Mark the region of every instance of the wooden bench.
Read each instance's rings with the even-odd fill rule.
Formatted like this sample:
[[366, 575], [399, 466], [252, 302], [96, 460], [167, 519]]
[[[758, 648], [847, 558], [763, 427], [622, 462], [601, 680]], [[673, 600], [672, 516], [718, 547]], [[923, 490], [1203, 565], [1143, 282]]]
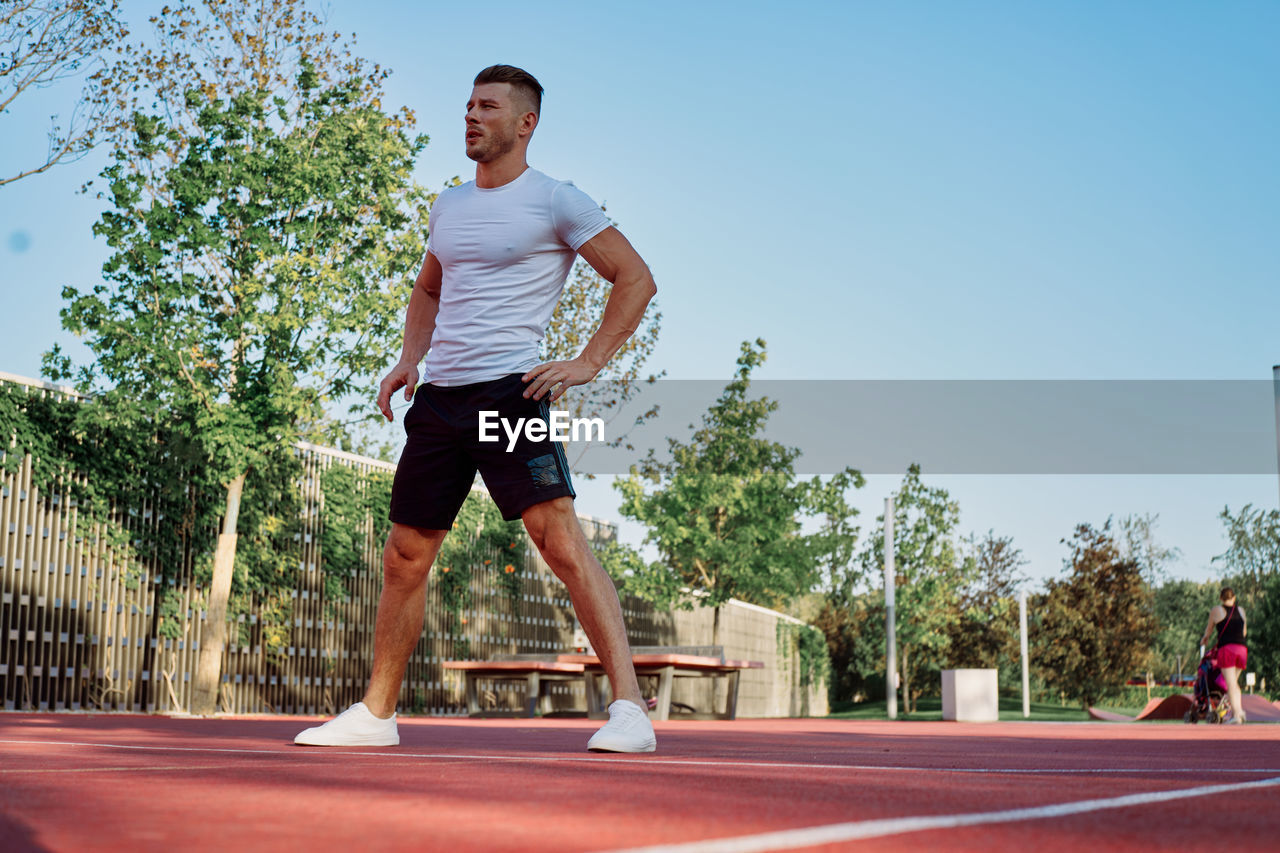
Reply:
[[[535, 717], [540, 708], [544, 713], [548, 710], [549, 697], [542, 689], [549, 683], [583, 679], [585, 667], [580, 663], [554, 660], [554, 656], [530, 656], [522, 659], [486, 661], [444, 661], [444, 669], [463, 672], [468, 712], [469, 716], [520, 716]], [[525, 681], [526, 685], [526, 708], [522, 711], [487, 711], [481, 708], [479, 700], [478, 683], [480, 679]]]
[[[607, 718], [608, 681], [598, 657], [589, 654], [529, 655], [503, 655], [492, 661], [444, 661], [444, 668], [463, 672], [469, 716], [536, 716], [539, 711], [547, 712], [550, 697], [542, 689], [551, 682], [585, 681], [588, 717], [595, 719]], [[672, 686], [675, 678], [729, 678], [724, 710], [679, 715], [687, 719], [735, 719], [740, 674], [743, 669], [761, 669], [765, 665], [760, 661], [726, 660], [720, 646], [684, 647], [638, 647], [633, 647], [632, 661], [638, 678], [653, 677], [658, 681], [656, 705], [651, 713], [656, 720], [670, 719]], [[526, 681], [526, 707], [521, 711], [486, 711], [480, 707], [478, 685], [481, 679], [504, 681]]]
[[[670, 719], [672, 685], [675, 678], [728, 677], [728, 689], [725, 710], [680, 715], [689, 719], [735, 719], [740, 674], [743, 669], [762, 669], [764, 664], [758, 661], [726, 660], [721, 656], [688, 654], [676, 652], [640, 653], [631, 656], [638, 677], [656, 677], [658, 681], [657, 701], [651, 715], [658, 720]], [[608, 686], [603, 667], [597, 657], [593, 655], [570, 654], [557, 656], [557, 661], [582, 665], [584, 669], [589, 717], [598, 719], [607, 718], [604, 696]]]

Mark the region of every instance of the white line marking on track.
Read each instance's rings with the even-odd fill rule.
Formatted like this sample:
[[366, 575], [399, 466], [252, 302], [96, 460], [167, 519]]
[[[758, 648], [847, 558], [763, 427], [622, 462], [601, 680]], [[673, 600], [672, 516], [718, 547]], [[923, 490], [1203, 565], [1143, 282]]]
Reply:
[[1257, 781], [1206, 786], [1176, 791], [1163, 791], [992, 812], [895, 818], [844, 823], [701, 841], [625, 849], [614, 853], [762, 853], [932, 830], [1046, 819], [1097, 811], [1122, 808], [1280, 785], [1280, 777]]
[[225, 769], [225, 765], [174, 765], [170, 766], [143, 765], [139, 766], [101, 767], [69, 768], [0, 768], [0, 775], [17, 774], [48, 774], [71, 773], [109, 772], [151, 772], [174, 771], [186, 772], [194, 770], [206, 770]]
[[858, 765], [779, 762], [748, 762], [729, 759], [662, 759], [640, 756], [630, 758], [597, 756], [544, 756], [454, 753], [372, 752], [356, 752], [326, 747], [302, 747], [289, 745], [276, 750], [262, 749], [134, 745], [88, 742], [70, 742], [0, 739], [0, 744], [51, 746], [94, 747], [108, 749], [270, 755], [293, 758], [335, 756], [357, 756], [395, 759], [553, 763], [569, 762], [594, 764], [625, 763], [633, 766], [692, 767], [839, 770], [866, 772], [890, 771], [936, 773], [1033, 775], [1111, 774], [1259, 774], [1263, 775], [1280, 774], [1280, 768], [1022, 768], [979, 768], [896, 765]]

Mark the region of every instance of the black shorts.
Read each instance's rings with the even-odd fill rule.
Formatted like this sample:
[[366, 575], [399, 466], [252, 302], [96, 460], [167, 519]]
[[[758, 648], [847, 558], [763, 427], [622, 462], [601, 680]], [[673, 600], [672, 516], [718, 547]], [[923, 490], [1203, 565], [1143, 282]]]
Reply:
[[[576, 497], [561, 443], [529, 440], [523, 429], [509, 451], [509, 435], [496, 419], [503, 418], [513, 429], [520, 419], [537, 419], [549, 424], [549, 403], [522, 397], [527, 384], [521, 381], [522, 374], [514, 374], [492, 381], [449, 387], [421, 384], [416, 390], [413, 403], [404, 419], [407, 441], [394, 476], [389, 517], [392, 522], [430, 529], [449, 530], [479, 471], [489, 492], [505, 519], [515, 520], [532, 505], [562, 497]], [[490, 418], [489, 436], [497, 435], [497, 441], [480, 442], [480, 412], [497, 412]]]

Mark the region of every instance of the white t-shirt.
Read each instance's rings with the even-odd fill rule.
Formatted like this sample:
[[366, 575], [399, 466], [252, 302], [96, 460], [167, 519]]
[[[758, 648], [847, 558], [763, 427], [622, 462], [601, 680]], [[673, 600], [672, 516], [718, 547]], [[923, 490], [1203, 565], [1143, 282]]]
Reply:
[[513, 181], [497, 188], [478, 188], [473, 181], [441, 192], [430, 211], [428, 249], [439, 261], [443, 274], [439, 308], [431, 344], [424, 367], [425, 381], [444, 387], [493, 380], [512, 373], [522, 373], [539, 363], [538, 350], [579, 247], [611, 225], [599, 206], [570, 182], [560, 182], [530, 167]]

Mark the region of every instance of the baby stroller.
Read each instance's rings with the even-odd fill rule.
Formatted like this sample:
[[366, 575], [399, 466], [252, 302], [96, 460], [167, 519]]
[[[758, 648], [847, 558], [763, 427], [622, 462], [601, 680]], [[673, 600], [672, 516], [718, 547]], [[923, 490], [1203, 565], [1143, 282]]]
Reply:
[[1202, 719], [1210, 723], [1220, 723], [1230, 715], [1230, 709], [1226, 681], [1216, 663], [1215, 649], [1203, 654], [1195, 676], [1192, 707], [1184, 714], [1184, 721], [1193, 724]]

